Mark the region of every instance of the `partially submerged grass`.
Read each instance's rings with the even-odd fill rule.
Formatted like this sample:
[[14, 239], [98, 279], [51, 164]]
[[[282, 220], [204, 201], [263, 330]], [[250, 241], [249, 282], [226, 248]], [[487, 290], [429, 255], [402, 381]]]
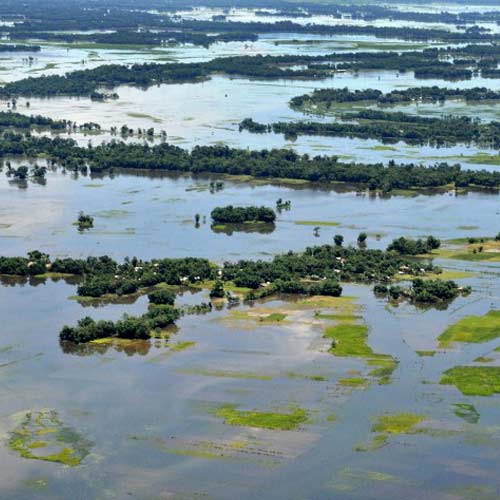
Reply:
[[467, 238], [461, 238], [452, 240], [448, 242], [454, 245], [454, 247], [445, 246], [433, 252], [433, 255], [443, 258], [470, 261], [479, 261], [500, 262], [500, 241], [492, 239], [476, 237], [474, 243], [469, 243]]
[[275, 430], [295, 430], [302, 424], [308, 422], [308, 413], [304, 410], [298, 407], [292, 408], [289, 413], [251, 411], [237, 410], [235, 405], [226, 405], [216, 411], [216, 416], [223, 419], [225, 424], [236, 426], [253, 427]]
[[479, 422], [480, 416], [479, 412], [476, 409], [472, 404], [462, 403], [456, 403], [452, 405], [453, 409], [453, 413], [464, 420], [468, 423], [473, 424]]
[[436, 352], [437, 351], [431, 350], [417, 350], [416, 353], [418, 356], [423, 357], [431, 357], [435, 356]]
[[427, 418], [423, 415], [411, 413], [398, 413], [396, 414], [384, 415], [376, 417], [371, 429], [371, 432], [377, 433], [370, 441], [358, 444], [355, 448], [355, 451], [374, 451], [388, 444], [390, 435], [416, 434], [420, 432], [415, 427]]
[[184, 369], [178, 370], [178, 373], [190, 375], [205, 376], [211, 377], [228, 378], [242, 379], [255, 380], [261, 380], [263, 381], [272, 380], [272, 376], [268, 375], [252, 373], [244, 372], [239, 372], [219, 370], [214, 370], [199, 368], [193, 368], [191, 369]]
[[456, 366], [444, 372], [440, 382], [443, 385], [454, 385], [465, 395], [490, 396], [496, 393], [500, 393], [500, 366]]
[[11, 432], [8, 443], [10, 448], [24, 458], [60, 463], [69, 466], [78, 466], [88, 454], [91, 443], [73, 429], [63, 425], [55, 411], [47, 410], [42, 410], [37, 412], [28, 412], [19, 426]]
[[333, 340], [330, 352], [337, 356], [346, 357], [350, 356], [359, 357], [369, 357], [374, 355], [373, 350], [368, 346], [366, 342], [368, 334], [368, 327], [365, 325], [349, 324], [341, 324], [333, 326], [329, 326], [326, 328], [324, 336]]
[[339, 379], [338, 383], [343, 386], [352, 387], [366, 387], [368, 382], [365, 378], [359, 377], [351, 377], [347, 378]]
[[480, 343], [487, 342], [500, 337], [500, 310], [492, 310], [482, 316], [467, 316], [445, 330], [438, 338], [439, 342], [442, 347], [447, 347], [454, 342]]
[[425, 416], [411, 413], [400, 413], [396, 414], [378, 416], [372, 426], [371, 431], [373, 432], [398, 435], [412, 433], [418, 424], [425, 420]]
[[339, 223], [338, 222], [328, 221], [310, 221], [303, 220], [299, 221], [295, 221], [296, 226], [297, 225], [318, 226], [330, 226], [334, 227], [339, 225]]

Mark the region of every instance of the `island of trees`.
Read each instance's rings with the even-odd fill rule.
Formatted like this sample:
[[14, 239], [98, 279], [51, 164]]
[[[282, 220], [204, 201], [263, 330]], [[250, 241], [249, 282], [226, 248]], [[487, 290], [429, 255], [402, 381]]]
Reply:
[[315, 135], [326, 136], [355, 137], [365, 139], [376, 139], [386, 143], [402, 141], [412, 144], [420, 144], [441, 145], [463, 143], [473, 143], [498, 149], [500, 145], [500, 122], [494, 121], [485, 123], [467, 116], [446, 116], [442, 118], [426, 117], [400, 112], [389, 112], [368, 109], [362, 111], [350, 113], [340, 115], [340, 119], [346, 122], [323, 122], [302, 121], [292, 122], [277, 122], [270, 124], [260, 124], [250, 118], [244, 119], [239, 125], [239, 129], [255, 133], [271, 132], [284, 134], [287, 138], [295, 138], [300, 135]]
[[260, 223], [273, 224], [276, 218], [276, 214], [273, 209], [263, 206], [236, 207], [231, 205], [223, 207], [217, 207], [211, 211], [211, 217], [214, 223], [219, 224], [232, 224], [255, 223]]
[[405, 104], [415, 102], [423, 102], [440, 103], [451, 99], [456, 100], [460, 99], [470, 103], [485, 101], [500, 101], [500, 91], [491, 90], [484, 87], [475, 87], [467, 89], [453, 89], [435, 86], [427, 87], [412, 87], [405, 89], [399, 89], [384, 93], [378, 89], [350, 90], [346, 87], [339, 89], [317, 89], [313, 93], [297, 96], [291, 99], [290, 105], [295, 108], [309, 110], [312, 104], [328, 109], [335, 103], [347, 104], [351, 103], [374, 104], [382, 105]]

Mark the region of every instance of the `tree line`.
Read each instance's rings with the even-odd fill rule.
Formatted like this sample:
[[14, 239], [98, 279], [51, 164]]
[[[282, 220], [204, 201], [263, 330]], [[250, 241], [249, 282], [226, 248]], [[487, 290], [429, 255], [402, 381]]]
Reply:
[[462, 170], [459, 164], [438, 163], [430, 167], [414, 163], [398, 164], [391, 160], [386, 166], [382, 163], [368, 164], [339, 162], [336, 156], [317, 155], [313, 157], [285, 149], [260, 150], [252, 151], [219, 145], [195, 147], [190, 151], [165, 143], [154, 145], [114, 141], [96, 146], [79, 147], [73, 139], [27, 136], [6, 130], [0, 137], [1, 158], [20, 156], [32, 158], [42, 155], [47, 157], [50, 166], [59, 166], [71, 170], [88, 169], [94, 173], [102, 173], [113, 169], [156, 170], [196, 174], [205, 173], [239, 175], [249, 175], [259, 178], [273, 178], [296, 179], [322, 183], [341, 182], [352, 184], [361, 188], [389, 192], [393, 189], [413, 189], [452, 186], [459, 188], [472, 188], [477, 187], [497, 190], [500, 185], [500, 172], [481, 170]]
[[411, 144], [448, 145], [460, 143], [471, 143], [500, 149], [500, 122], [494, 121], [485, 123], [467, 116], [424, 117], [400, 112], [389, 112], [368, 109], [359, 112], [340, 114], [340, 119], [346, 121], [324, 122], [303, 121], [285, 122], [277, 122], [269, 124], [261, 124], [250, 118], [244, 119], [239, 125], [240, 131], [245, 130], [254, 133], [273, 132], [291, 138], [295, 138], [300, 135], [313, 135], [343, 137], [354, 137], [364, 139], [376, 139], [386, 143], [391, 143], [402, 141]]

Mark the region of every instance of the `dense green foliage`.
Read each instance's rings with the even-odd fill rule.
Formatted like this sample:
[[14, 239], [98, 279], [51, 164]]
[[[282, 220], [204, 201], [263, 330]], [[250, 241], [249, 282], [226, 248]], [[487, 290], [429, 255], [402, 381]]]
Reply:
[[402, 300], [406, 300], [412, 303], [425, 306], [430, 305], [448, 304], [460, 295], [468, 295], [471, 291], [470, 287], [459, 287], [454, 281], [448, 280], [424, 280], [419, 278], [413, 280], [411, 287], [404, 287], [397, 285], [392, 286], [388, 288], [382, 285], [378, 285], [374, 287], [374, 291], [377, 296], [386, 296], [395, 301]]
[[403, 237], [398, 238], [393, 240], [391, 244], [388, 246], [387, 250], [396, 252], [401, 255], [416, 255], [429, 253], [439, 248], [441, 244], [440, 240], [432, 236], [429, 236], [425, 239], [419, 239], [415, 240]]
[[324, 106], [329, 109], [333, 103], [375, 103], [381, 105], [404, 104], [414, 102], [430, 102], [434, 103], [443, 102], [449, 99], [462, 99], [468, 102], [491, 101], [500, 100], [500, 91], [491, 90], [484, 87], [475, 87], [467, 89], [453, 89], [435, 86], [428, 87], [413, 87], [385, 92], [373, 88], [351, 91], [347, 87], [340, 89], [317, 89], [312, 93], [294, 97], [290, 102], [291, 106], [299, 108], [313, 104]]
[[276, 214], [273, 209], [263, 206], [259, 207], [255, 206], [243, 207], [235, 207], [231, 205], [223, 207], [217, 207], [211, 211], [211, 216], [214, 222], [220, 224], [241, 224], [247, 222], [252, 222], [273, 223], [276, 218]]
[[500, 173], [481, 170], [462, 170], [460, 166], [443, 163], [428, 167], [417, 164], [395, 164], [392, 160], [386, 167], [382, 164], [359, 164], [338, 162], [336, 156], [319, 156], [299, 155], [293, 151], [282, 149], [251, 151], [220, 146], [196, 146], [191, 152], [166, 143], [153, 146], [146, 144], [115, 142], [82, 148], [71, 139], [40, 137], [27, 137], [10, 132], [5, 132], [0, 138], [0, 151], [4, 156], [17, 155], [32, 157], [42, 155], [50, 158], [50, 163], [70, 169], [84, 168], [88, 165], [92, 172], [101, 172], [114, 168], [148, 169], [178, 172], [250, 175], [260, 178], [278, 178], [301, 179], [313, 182], [346, 182], [369, 188], [381, 190], [442, 187], [453, 184], [458, 187], [474, 186], [497, 189], [500, 185]]
[[500, 122], [495, 121], [484, 123], [466, 116], [447, 116], [442, 118], [426, 117], [400, 112], [388, 112], [376, 110], [364, 110], [359, 112], [340, 115], [345, 122], [278, 122], [267, 125], [254, 122], [251, 118], [244, 119], [239, 126], [240, 130], [246, 130], [256, 133], [270, 131], [284, 134], [289, 137], [296, 137], [300, 135], [311, 135], [353, 137], [365, 139], [377, 139], [383, 142], [396, 142], [401, 140], [411, 144], [426, 144], [437, 145], [463, 143], [475, 143], [500, 148]]
[[152, 331], [163, 329], [172, 324], [180, 317], [180, 312], [175, 308], [169, 305], [163, 305], [159, 306], [152, 306], [147, 313], [140, 317], [125, 316], [120, 320], [116, 322], [103, 320], [96, 321], [89, 317], [79, 320], [76, 327], [64, 326], [60, 333], [60, 340], [78, 343], [84, 343], [105, 338], [136, 339], [148, 339], [152, 336]]

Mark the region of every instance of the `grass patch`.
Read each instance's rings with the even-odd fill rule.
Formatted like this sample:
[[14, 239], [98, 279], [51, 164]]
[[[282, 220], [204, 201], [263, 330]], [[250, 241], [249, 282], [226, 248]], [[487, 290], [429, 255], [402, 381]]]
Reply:
[[306, 411], [298, 407], [294, 408], [288, 413], [249, 411], [245, 411], [237, 410], [235, 405], [226, 405], [216, 411], [216, 416], [223, 419], [225, 424], [236, 426], [253, 427], [275, 430], [295, 430], [302, 424], [308, 421], [308, 415]]
[[398, 414], [378, 416], [375, 422], [372, 426], [371, 431], [378, 433], [398, 435], [403, 434], [408, 434], [413, 432], [416, 426], [424, 420], [426, 416], [410, 413], [398, 413]]
[[425, 280], [433, 280], [437, 279], [442, 280], [452, 280], [463, 279], [472, 277], [476, 276], [476, 273], [466, 271], [450, 270], [446, 270], [440, 273], [428, 273], [421, 276], [417, 276], [409, 274], [396, 274], [393, 278], [399, 281], [409, 281], [418, 278]]
[[490, 396], [496, 393], [500, 393], [500, 367], [494, 366], [490, 367], [476, 366], [456, 366], [444, 372], [440, 381], [441, 385], [453, 385], [465, 395]]
[[383, 447], [388, 444], [388, 436], [385, 434], [380, 434], [375, 436], [370, 440], [366, 442], [357, 444], [354, 449], [356, 451], [363, 452], [374, 451]]
[[500, 337], [500, 310], [492, 310], [482, 316], [467, 316], [445, 330], [438, 338], [439, 342], [442, 347], [447, 347], [456, 342], [478, 343], [487, 342]]
[[326, 328], [324, 336], [333, 340], [332, 346], [330, 352], [337, 356], [346, 357], [354, 356], [355, 357], [369, 357], [374, 355], [373, 350], [368, 346], [366, 342], [368, 334], [368, 328], [366, 325], [344, 324], [339, 324], [341, 325], [330, 326]]

